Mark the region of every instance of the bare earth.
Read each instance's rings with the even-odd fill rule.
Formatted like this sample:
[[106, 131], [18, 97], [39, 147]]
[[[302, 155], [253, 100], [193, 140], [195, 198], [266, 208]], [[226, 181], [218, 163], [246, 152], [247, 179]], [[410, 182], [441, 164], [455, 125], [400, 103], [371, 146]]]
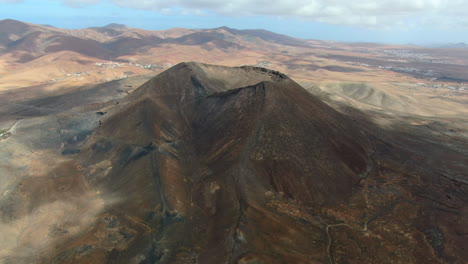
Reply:
[[[467, 96], [468, 49], [427, 49], [422, 47], [301, 40], [261, 30], [239, 30], [223, 28], [201, 30], [177, 29], [150, 31], [119, 26], [68, 30], [5, 20], [0, 22], [0, 218], [0, 263], [388, 263], [465, 263], [467, 258], [468, 141]], [[179, 63], [184, 61], [197, 61], [201, 63]]]

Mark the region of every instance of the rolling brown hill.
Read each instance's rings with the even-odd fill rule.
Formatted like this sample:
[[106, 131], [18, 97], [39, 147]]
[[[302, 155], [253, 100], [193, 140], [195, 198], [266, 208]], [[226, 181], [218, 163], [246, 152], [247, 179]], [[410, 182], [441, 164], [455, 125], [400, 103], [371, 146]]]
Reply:
[[[200, 45], [210, 42], [215, 43], [215, 47], [223, 49], [229, 47], [242, 47], [240, 40], [247, 42], [253, 41], [258, 44], [258, 40], [292, 46], [302, 45], [307, 46], [305, 41], [263, 30], [238, 30], [225, 27], [215, 29], [197, 30], [176, 29], [159, 31], [149, 31], [128, 27], [124, 25], [112, 24], [102, 27], [93, 27], [85, 29], [69, 30], [30, 24], [8, 19], [0, 21], [0, 53], [24, 51], [29, 53], [27, 58], [33, 59], [39, 56], [53, 52], [68, 50], [101, 59], [114, 60], [122, 56], [132, 54], [138, 49], [145, 49], [163, 44], [192, 45]], [[27, 62], [26, 56], [21, 62]]]
[[[466, 258], [467, 183], [465, 177], [467, 158], [465, 138], [442, 136], [444, 124], [426, 122], [416, 126], [395, 117], [386, 117], [387, 123], [383, 125], [377, 122], [379, 114], [372, 116], [349, 107], [344, 115], [308, 92], [281, 72], [251, 66], [227, 67], [196, 63], [181, 63], [161, 73], [127, 95], [108, 96], [116, 83], [103, 88], [95, 87], [79, 93], [22, 103], [39, 108], [59, 110], [14, 121], [17, 110], [7, 110], [13, 123], [0, 141], [0, 174], [2, 179], [0, 205], [0, 231], [5, 237], [0, 243], [0, 260], [7, 263], [416, 263], [462, 263]], [[76, 107], [97, 100], [104, 101], [91, 107]]]
[[466, 49], [434, 49], [411, 46], [359, 43], [345, 43], [315, 40], [303, 40], [263, 30], [241, 30], [224, 27], [209, 29], [189, 29], [177, 28], [157, 31], [137, 29], [118, 24], [80, 29], [63, 29], [49, 26], [37, 25], [8, 19], [0, 21], [0, 98], [5, 97], [11, 98], [14, 93], [22, 94], [25, 89], [30, 90], [28, 98], [40, 94], [43, 88], [60, 93], [81, 87], [129, 77], [154, 75], [183, 61], [195, 61], [231, 66], [248, 65], [266, 67], [286, 73], [313, 93], [325, 95], [333, 102], [345, 103], [366, 111], [377, 110], [403, 115], [458, 117], [467, 114], [468, 88], [466, 81], [468, 58]]

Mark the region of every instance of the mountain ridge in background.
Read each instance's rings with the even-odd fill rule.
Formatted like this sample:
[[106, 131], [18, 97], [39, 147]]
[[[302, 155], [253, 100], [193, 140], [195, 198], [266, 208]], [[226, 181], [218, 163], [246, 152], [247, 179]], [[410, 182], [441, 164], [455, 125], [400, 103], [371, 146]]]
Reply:
[[[127, 55], [137, 48], [149, 47], [153, 45], [158, 45], [168, 43], [179, 44], [198, 45], [214, 41], [215, 46], [220, 42], [227, 38], [256, 38], [260, 40], [267, 41], [284, 45], [305, 45], [305, 41], [263, 30], [239, 30], [226, 27], [204, 30], [194, 30], [178, 28], [158, 31], [151, 31], [131, 28], [125, 25], [113, 23], [102, 27], [92, 27], [84, 29], [65, 30], [24, 23], [19, 21], [7, 19], [0, 21], [0, 30], [3, 34], [0, 44], [3, 46], [3, 52], [22, 51], [32, 51], [39, 56], [53, 51], [68, 50], [76, 51], [84, 55], [89, 55], [97, 58], [106, 59], [115, 59], [120, 56]], [[32, 35], [34, 39], [40, 38], [44, 38], [44, 42], [49, 44], [39, 46], [29, 40]], [[71, 42], [79, 42], [78, 47], [73, 47]], [[222, 43], [219, 43], [219, 48], [224, 48]], [[239, 44], [237, 48], [243, 48]], [[219, 33], [220, 30], [226, 34]], [[229, 33], [229, 37], [224, 35]]]
[[[402, 113], [416, 113], [423, 116], [442, 115], [455, 115], [465, 112], [463, 90], [468, 90], [466, 74], [468, 70], [468, 49], [435, 49], [409, 46], [361, 43], [346, 43], [316, 40], [303, 40], [262, 30], [240, 30], [223, 27], [212, 29], [190, 29], [176, 28], [160, 31], [143, 30], [115, 25], [74, 30], [54, 28], [11, 20], [1, 20], [0, 25], [0, 93], [8, 94], [8, 98], [18, 98], [17, 93], [26, 98], [38, 96], [46, 86], [48, 91], [57, 94], [85, 85], [92, 85], [130, 77], [154, 75], [182, 61], [195, 61], [232, 66], [248, 65], [271, 68], [288, 74], [311, 91], [320, 88], [322, 94], [330, 94], [331, 98], [371, 109], [375, 108]], [[354, 87], [353, 94], [339, 87]], [[32, 87], [29, 93], [22, 92], [28, 87]]]

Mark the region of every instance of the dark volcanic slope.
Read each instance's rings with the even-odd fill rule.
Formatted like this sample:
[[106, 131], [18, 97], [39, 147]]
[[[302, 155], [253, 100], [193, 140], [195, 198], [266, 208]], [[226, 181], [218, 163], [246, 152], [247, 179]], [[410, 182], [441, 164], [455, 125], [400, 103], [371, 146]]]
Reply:
[[[54, 149], [56, 164], [23, 177], [2, 201], [3, 220], [9, 232], [25, 218], [29, 219], [21, 229], [33, 231], [8, 236], [18, 246], [0, 251], [0, 257], [14, 263], [346, 263], [462, 263], [467, 256], [463, 248], [466, 243], [466, 183], [461, 172], [465, 170], [466, 155], [453, 148], [445, 148], [409, 133], [386, 131], [366, 122], [353, 120], [335, 111], [283, 74], [261, 68], [247, 67], [232, 68], [192, 63], [182, 63], [160, 74], [120, 101], [118, 105], [105, 109], [98, 115], [78, 116], [72, 122], [56, 118], [41, 123], [42, 137], [35, 148], [44, 153], [46, 149]], [[4, 146], [17, 149], [19, 145], [11, 137]], [[29, 134], [35, 133], [34, 124], [22, 124]], [[32, 243], [28, 233], [43, 239]], [[59, 214], [62, 204], [66, 205], [66, 215]], [[432, 156], [424, 161], [427, 152]], [[22, 135], [19, 127], [16, 137]], [[443, 156], [452, 162], [444, 162]]]
[[243, 191], [249, 186], [253, 188], [253, 193], [246, 192], [241, 196], [249, 196], [259, 192], [272, 191], [284, 193], [285, 197], [310, 205], [317, 205], [345, 201], [351, 194], [351, 187], [368, 168], [368, 142], [362, 133], [347, 120], [322, 102], [310, 95], [292, 80], [279, 73], [257, 68], [247, 67], [230, 69], [222, 67], [197, 64], [181, 64], [160, 75], [144, 85], [128, 97], [126, 101], [104, 120], [100, 132], [106, 135], [117, 132], [117, 140], [142, 145], [163, 146], [171, 155], [162, 159], [171, 159], [193, 175], [188, 177], [209, 177], [222, 181], [233, 178], [237, 181], [253, 181], [238, 188]]
[[[163, 256], [171, 263], [184, 247], [199, 258], [200, 263], [223, 263], [229, 260], [233, 262], [250, 252], [264, 256], [264, 261], [271, 262], [276, 256], [285, 261], [296, 261], [307, 255], [318, 260], [324, 259], [325, 249], [310, 253], [310, 247], [323, 247], [324, 243], [314, 242], [321, 234], [307, 235], [307, 225], [299, 224], [267, 207], [271, 197], [297, 201], [300, 205], [316, 207], [347, 202], [352, 194], [352, 188], [359, 180], [359, 176], [369, 170], [368, 143], [363, 134], [348, 121], [282, 74], [262, 69], [247, 67], [234, 69], [196, 64], [181, 64], [158, 76], [138, 89], [105, 118], [90, 152], [82, 153], [95, 162], [108, 159], [117, 165], [104, 179], [89, 179], [101, 186], [111, 186], [113, 192], [125, 194], [131, 203], [126, 203], [124, 211], [131, 210], [140, 218], [145, 219], [156, 208], [151, 218], [159, 223], [160, 237], [171, 241], [165, 247], [176, 252]], [[113, 152], [102, 153], [91, 150], [101, 145], [113, 145]], [[301, 245], [290, 245], [289, 239], [297, 239]], [[285, 224], [292, 230], [276, 230]], [[290, 247], [299, 253], [284, 251]], [[134, 182], [129, 186], [129, 174]], [[133, 203], [142, 205], [135, 209]], [[129, 187], [137, 190], [129, 192]], [[201, 247], [199, 252], [193, 247]], [[289, 231], [297, 235], [290, 236]]]

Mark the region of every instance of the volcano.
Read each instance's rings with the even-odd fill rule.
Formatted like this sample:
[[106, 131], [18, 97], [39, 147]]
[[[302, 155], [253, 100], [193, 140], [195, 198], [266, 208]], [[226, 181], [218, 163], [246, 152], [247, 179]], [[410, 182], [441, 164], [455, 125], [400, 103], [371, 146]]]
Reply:
[[430, 139], [381, 128], [369, 121], [340, 113], [311, 94], [284, 74], [266, 69], [248, 66], [233, 68], [196, 63], [181, 63], [156, 76], [128, 95], [95, 113], [91, 112], [42, 118], [40, 122], [26, 121], [17, 124], [16, 135], [1, 142], [5, 148], [21, 153], [21, 144], [26, 142], [52, 165], [42, 166], [30, 162], [22, 176], [12, 175], [10, 189], [2, 201], [2, 233], [8, 234], [5, 244], [11, 245], [0, 251], [0, 257], [11, 263], [336, 263], [461, 263], [467, 256], [464, 247], [466, 240], [466, 186], [460, 173], [465, 170], [466, 158], [463, 152], [436, 145], [426, 147]]

